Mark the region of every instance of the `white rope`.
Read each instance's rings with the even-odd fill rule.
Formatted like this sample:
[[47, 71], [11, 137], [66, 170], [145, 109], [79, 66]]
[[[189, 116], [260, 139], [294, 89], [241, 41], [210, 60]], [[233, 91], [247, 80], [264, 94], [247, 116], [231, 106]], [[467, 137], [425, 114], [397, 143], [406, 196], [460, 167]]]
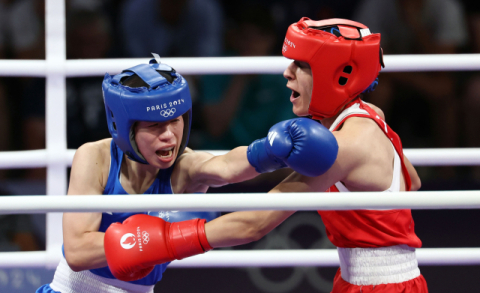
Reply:
[[[283, 57], [213, 57], [191, 58], [161, 58], [162, 62], [171, 65], [179, 72], [184, 75], [217, 74], [281, 74], [291, 61]], [[461, 71], [480, 70], [480, 54], [440, 54], [426, 55], [385, 55], [384, 59], [386, 66], [381, 72], [442, 71]], [[140, 63], [146, 63], [151, 58], [103, 59], [90, 59], [68, 60], [64, 62], [59, 62], [58, 66], [65, 66], [66, 77], [103, 76], [106, 72], [117, 73], [126, 68], [134, 66]], [[30, 76], [39, 77], [46, 76], [46, 63], [42, 60], [0, 60], [0, 76]]]
[[368, 209], [480, 209], [480, 191], [421, 191], [419, 192], [394, 192], [390, 193], [368, 192], [333, 193], [285, 193], [267, 194], [263, 193], [233, 194], [191, 194], [159, 195], [117, 195], [103, 196], [99, 195], [79, 196], [62, 196], [58, 197], [42, 196], [6, 196], [0, 197], [0, 214], [6, 214], [62, 212], [138, 212], [156, 210], [209, 211], [273, 210], [345, 210]]
[[404, 155], [416, 166], [465, 166], [480, 165], [480, 148], [438, 148], [436, 149], [430, 148], [428, 149], [404, 149]]
[[[465, 166], [480, 165], [480, 148], [448, 148], [443, 149], [405, 149], [404, 153], [414, 166]], [[71, 166], [76, 149], [69, 149], [62, 158], [60, 154], [48, 159], [46, 150], [16, 151], [6, 151], [0, 152], [0, 169], [31, 168], [38, 168], [45, 167], [50, 163], [62, 164], [67, 166]], [[205, 150], [197, 150], [208, 152], [218, 156], [228, 152], [225, 150], [217, 151]]]
[[[172, 262], [169, 267], [180, 268], [217, 267], [289, 267], [304, 266], [335, 267], [339, 266], [338, 254], [336, 249], [307, 249], [305, 250], [214, 250], [204, 254]], [[416, 250], [417, 257], [419, 265], [480, 265], [480, 248], [421, 248]], [[0, 252], [0, 268], [37, 267], [55, 267], [60, 260], [60, 253], [50, 257], [45, 251], [37, 251], [35, 252]]]

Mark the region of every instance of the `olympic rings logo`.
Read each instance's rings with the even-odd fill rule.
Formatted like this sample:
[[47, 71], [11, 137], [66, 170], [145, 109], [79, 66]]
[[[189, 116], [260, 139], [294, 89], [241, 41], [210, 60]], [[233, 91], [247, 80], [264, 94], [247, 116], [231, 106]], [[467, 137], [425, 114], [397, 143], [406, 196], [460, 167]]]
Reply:
[[[319, 215], [307, 212], [300, 212], [293, 215], [280, 226], [268, 234], [251, 249], [297, 249], [306, 248], [294, 239], [294, 233], [306, 228], [310, 231], [313, 230], [316, 241], [310, 245], [309, 249], [330, 248], [335, 247], [329, 240], [326, 234], [324, 225]], [[333, 283], [330, 277], [326, 278], [320, 274], [319, 270], [315, 267], [296, 267], [292, 268], [292, 272], [289, 276], [282, 279], [273, 280], [265, 275], [264, 269], [256, 267], [245, 269], [254, 285], [262, 291], [274, 293], [295, 292], [295, 289], [306, 279], [308, 283], [318, 291], [326, 293], [332, 291]]]
[[148, 244], [149, 240], [149, 233], [145, 231], [142, 231], [142, 234], [143, 244]]
[[174, 115], [176, 111], [176, 108], [172, 108], [170, 109], [162, 110], [160, 111], [160, 115], [162, 115], [164, 117], [169, 117]]

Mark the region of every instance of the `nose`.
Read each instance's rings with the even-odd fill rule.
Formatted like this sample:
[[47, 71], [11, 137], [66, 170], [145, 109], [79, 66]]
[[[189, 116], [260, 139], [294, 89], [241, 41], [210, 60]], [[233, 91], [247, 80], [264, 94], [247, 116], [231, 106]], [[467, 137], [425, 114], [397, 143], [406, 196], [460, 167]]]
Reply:
[[158, 137], [160, 141], [168, 142], [170, 140], [174, 137], [174, 133], [170, 124], [168, 124], [163, 127], [161, 132]]
[[283, 75], [288, 81], [296, 79], [295, 78], [295, 76], [294, 71], [296, 66], [294, 62], [291, 62], [290, 64], [285, 70], [283, 74]]

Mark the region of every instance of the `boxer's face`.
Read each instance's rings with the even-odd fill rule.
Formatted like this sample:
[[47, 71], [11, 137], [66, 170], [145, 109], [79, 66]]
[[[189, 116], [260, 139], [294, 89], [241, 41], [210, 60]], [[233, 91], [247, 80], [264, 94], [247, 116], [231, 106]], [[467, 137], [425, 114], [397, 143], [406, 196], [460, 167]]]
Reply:
[[172, 166], [178, 153], [183, 136], [184, 124], [183, 116], [180, 116], [166, 122], [137, 122], [135, 126], [135, 138], [139, 151], [145, 158], [150, 165], [162, 169]]
[[313, 80], [310, 66], [305, 62], [297, 61], [293, 61], [287, 68], [284, 72], [284, 76], [288, 81], [286, 87], [292, 90], [292, 95], [291, 93], [290, 100], [293, 105], [293, 112], [298, 116], [308, 116], [308, 108], [310, 103], [313, 86]]

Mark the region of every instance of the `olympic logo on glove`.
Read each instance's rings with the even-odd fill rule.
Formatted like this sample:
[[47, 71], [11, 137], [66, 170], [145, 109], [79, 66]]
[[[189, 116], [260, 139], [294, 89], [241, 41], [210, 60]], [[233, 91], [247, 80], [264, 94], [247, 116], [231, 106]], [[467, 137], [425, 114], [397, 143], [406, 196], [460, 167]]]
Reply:
[[173, 116], [176, 111], [176, 108], [170, 108], [172, 109], [168, 109], [160, 111], [160, 115], [163, 115], [161, 116], [166, 117]]
[[143, 244], [148, 244], [149, 240], [149, 233], [145, 231], [143, 231], [142, 234]]
[[136, 243], [135, 239], [135, 235], [131, 233], [127, 233], [122, 236], [120, 240], [120, 245], [125, 249], [130, 249], [134, 247]]

